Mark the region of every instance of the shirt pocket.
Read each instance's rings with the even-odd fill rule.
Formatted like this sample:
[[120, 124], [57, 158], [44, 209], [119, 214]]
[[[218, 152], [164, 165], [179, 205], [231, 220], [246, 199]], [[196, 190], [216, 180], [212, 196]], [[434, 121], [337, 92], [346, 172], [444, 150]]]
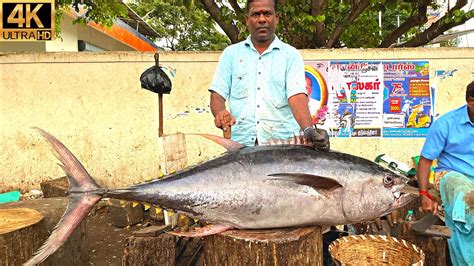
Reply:
[[271, 102], [276, 108], [280, 108], [284, 107], [288, 105], [286, 82], [286, 72], [284, 67], [280, 66], [273, 66], [272, 73], [269, 90]]
[[249, 91], [248, 93], [249, 80], [248, 82], [249, 77], [248, 72], [242, 69], [242, 70], [237, 71], [232, 83], [231, 91], [230, 92], [230, 96], [231, 98], [240, 99], [247, 98]]

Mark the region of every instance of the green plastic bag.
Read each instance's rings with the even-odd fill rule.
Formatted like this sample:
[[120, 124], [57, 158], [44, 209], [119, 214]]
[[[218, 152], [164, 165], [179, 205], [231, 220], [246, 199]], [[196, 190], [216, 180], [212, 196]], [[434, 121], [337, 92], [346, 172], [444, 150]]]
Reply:
[[0, 194], [0, 204], [2, 203], [13, 202], [18, 201], [20, 198], [21, 193], [18, 191], [12, 191], [8, 192]]

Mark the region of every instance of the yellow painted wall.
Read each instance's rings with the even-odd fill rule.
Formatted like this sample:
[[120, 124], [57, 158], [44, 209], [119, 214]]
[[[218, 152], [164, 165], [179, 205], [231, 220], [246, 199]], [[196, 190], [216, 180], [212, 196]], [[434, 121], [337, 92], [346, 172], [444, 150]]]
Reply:
[[[63, 175], [48, 145], [31, 127], [41, 127], [59, 138], [78, 158], [101, 185], [112, 187], [123, 186], [155, 177], [164, 169], [162, 143], [158, 136], [158, 95], [140, 88], [139, 77], [144, 70], [154, 64], [152, 53], [125, 52], [107, 52], [103, 53], [56, 53], [0, 54], [0, 191], [37, 188], [40, 181], [55, 178]], [[220, 135], [220, 131], [213, 126], [213, 118], [210, 112], [207, 88], [212, 78], [220, 53], [170, 53], [160, 53], [160, 62], [176, 69], [172, 94], [164, 96], [165, 135], [176, 132], [191, 133], [202, 132]], [[302, 50], [305, 60], [360, 59], [379, 59], [430, 60], [430, 83], [437, 88], [437, 99], [436, 112], [442, 113], [464, 104], [465, 86], [473, 79], [474, 67], [474, 49], [388, 49], [381, 50], [342, 49], [338, 50]], [[385, 153], [402, 161], [409, 162], [412, 155], [418, 155], [424, 139], [332, 139], [332, 148], [373, 160], [377, 154]], [[193, 165], [218, 155], [224, 151], [220, 146], [195, 136], [187, 136], [187, 143], [189, 164]], [[451, 70], [457, 69], [453, 76], [443, 79], [435, 76], [435, 70]]]

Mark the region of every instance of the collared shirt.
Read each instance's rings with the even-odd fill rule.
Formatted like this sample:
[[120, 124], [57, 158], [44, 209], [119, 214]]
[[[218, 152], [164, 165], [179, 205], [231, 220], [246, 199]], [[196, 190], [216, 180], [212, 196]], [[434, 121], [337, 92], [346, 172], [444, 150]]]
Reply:
[[254, 47], [249, 36], [246, 40], [228, 47], [223, 51], [213, 80], [209, 90], [217, 93], [228, 100], [230, 113], [236, 120], [236, 124], [232, 126], [232, 140], [248, 146], [254, 146], [257, 137], [258, 143], [266, 143], [270, 139], [286, 139], [299, 132], [300, 128], [293, 116], [288, 103], [288, 98], [300, 93], [306, 94], [305, 82], [304, 65], [301, 55], [295, 48], [279, 40], [276, 36], [268, 49], [261, 54]]
[[435, 171], [456, 171], [468, 175], [473, 175], [474, 171], [474, 123], [469, 120], [467, 105], [449, 112], [442, 116], [434, 122], [428, 133], [425, 143], [421, 152], [422, 156], [430, 160], [438, 159], [438, 164]]

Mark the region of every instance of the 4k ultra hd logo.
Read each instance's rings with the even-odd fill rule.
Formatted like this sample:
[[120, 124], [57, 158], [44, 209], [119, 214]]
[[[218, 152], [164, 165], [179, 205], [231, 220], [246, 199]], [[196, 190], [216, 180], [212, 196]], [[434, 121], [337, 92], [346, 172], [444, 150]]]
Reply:
[[0, 41], [46, 41], [53, 40], [54, 36], [54, 0], [0, 0]]

